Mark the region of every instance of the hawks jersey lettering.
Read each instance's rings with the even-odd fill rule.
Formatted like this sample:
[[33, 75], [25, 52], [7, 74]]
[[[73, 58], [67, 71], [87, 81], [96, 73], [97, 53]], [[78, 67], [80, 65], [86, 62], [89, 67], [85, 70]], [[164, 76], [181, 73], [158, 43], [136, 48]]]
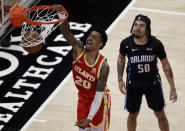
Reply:
[[[77, 117], [78, 121], [82, 120], [87, 118], [89, 111], [95, 95], [97, 81], [99, 77], [100, 69], [104, 60], [106, 60], [106, 58], [100, 54], [98, 56], [94, 64], [93, 65], [89, 65], [86, 60], [85, 57], [85, 51], [83, 51], [79, 57], [73, 62], [72, 66], [73, 76], [74, 82], [79, 92], [78, 93], [78, 98]], [[106, 109], [105, 108], [107, 104], [108, 106], [108, 101], [107, 103], [105, 97], [107, 94], [108, 89], [105, 89], [105, 91], [103, 99], [100, 107], [98, 111], [94, 117], [91, 122], [91, 126], [97, 127], [99, 125], [103, 122]]]
[[158, 69], [157, 65], [158, 61], [157, 58], [159, 58], [161, 60], [165, 58], [166, 56], [166, 52], [165, 52], [163, 44], [156, 38], [153, 36], [151, 36], [151, 37], [145, 45], [137, 45], [134, 41], [134, 36], [132, 35], [122, 41], [120, 45], [120, 54], [123, 54], [121, 55], [126, 56], [126, 54], [128, 59], [127, 68], [127, 76], [131, 79], [151, 79], [157, 75], [159, 75], [158, 73]]
[[76, 86], [79, 91], [79, 93], [82, 93], [88, 97], [94, 97], [94, 93], [93, 95], [92, 92], [95, 93], [96, 89], [96, 86], [97, 80], [99, 76], [100, 68], [102, 64], [105, 59], [105, 57], [100, 54], [98, 56], [94, 64], [93, 65], [89, 65], [86, 60], [85, 57], [85, 50], [77, 59], [77, 60], [73, 62], [72, 67], [73, 71], [73, 75], [74, 81]]

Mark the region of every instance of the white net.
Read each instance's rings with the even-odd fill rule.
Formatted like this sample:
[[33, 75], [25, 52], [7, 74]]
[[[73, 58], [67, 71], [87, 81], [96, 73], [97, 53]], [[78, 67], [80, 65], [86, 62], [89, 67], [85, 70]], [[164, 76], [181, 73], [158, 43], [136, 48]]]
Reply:
[[[26, 47], [32, 47], [37, 45], [43, 42], [44, 43], [47, 36], [52, 33], [52, 31], [56, 29], [59, 25], [60, 23], [51, 24], [47, 24], [35, 25], [29, 24], [25, 22], [23, 22], [21, 33], [22, 39], [20, 43], [21, 46]], [[55, 22], [61, 19], [64, 19], [65, 17], [65, 13], [61, 12], [59, 12], [54, 9], [44, 8], [46, 9], [40, 10], [39, 9], [33, 12], [28, 12], [27, 16], [29, 20], [40, 22]], [[39, 33], [39, 36], [35, 37], [33, 37], [35, 32]], [[25, 35], [28, 31], [29, 33], [29, 37], [26, 35]], [[32, 38], [30, 41], [30, 37]]]

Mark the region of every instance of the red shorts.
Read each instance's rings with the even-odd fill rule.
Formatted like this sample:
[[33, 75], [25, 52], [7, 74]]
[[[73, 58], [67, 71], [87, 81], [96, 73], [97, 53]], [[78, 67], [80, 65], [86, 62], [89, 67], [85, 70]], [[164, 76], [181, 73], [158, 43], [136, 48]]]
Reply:
[[[96, 128], [97, 127], [103, 123], [104, 122], [105, 122], [107, 126], [108, 124], [107, 128], [109, 128], [110, 122], [110, 116], [111, 100], [110, 91], [109, 89], [105, 89], [103, 99], [100, 107], [98, 111], [94, 117], [93, 118], [89, 126], [89, 127], [92, 126]], [[77, 110], [77, 121], [79, 121], [83, 119], [86, 119], [89, 113], [91, 105], [93, 101], [93, 99], [89, 99], [83, 96], [81, 96], [79, 95], [78, 105]]]

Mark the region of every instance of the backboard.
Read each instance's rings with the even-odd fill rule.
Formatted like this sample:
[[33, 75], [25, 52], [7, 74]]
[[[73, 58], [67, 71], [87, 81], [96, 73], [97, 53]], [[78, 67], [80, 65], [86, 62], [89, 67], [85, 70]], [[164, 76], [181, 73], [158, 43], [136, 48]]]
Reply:
[[9, 12], [10, 8], [16, 3], [17, 3], [22, 7], [23, 7], [27, 8], [32, 6], [35, 5], [41, 1], [42, 0], [0, 0], [0, 45], [4, 45], [4, 42], [3, 42], [6, 37], [6, 35], [7, 37], [10, 32], [11, 34], [11, 31], [16, 27], [14, 27], [10, 25]]

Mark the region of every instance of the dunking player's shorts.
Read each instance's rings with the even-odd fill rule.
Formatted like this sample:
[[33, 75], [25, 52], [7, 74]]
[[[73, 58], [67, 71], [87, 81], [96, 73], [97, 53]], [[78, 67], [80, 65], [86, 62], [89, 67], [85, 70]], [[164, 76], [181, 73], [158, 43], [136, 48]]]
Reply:
[[156, 79], [154, 80], [131, 80], [127, 82], [127, 94], [125, 100], [125, 108], [130, 112], [138, 112], [140, 109], [141, 104], [142, 100], [142, 96], [145, 95], [147, 101], [148, 107], [155, 111], [160, 111], [164, 108], [165, 104], [165, 102], [163, 94], [161, 81], [160, 79]]
[[[100, 131], [98, 130], [102, 129], [102, 131], [108, 131], [110, 123], [110, 119], [111, 103], [111, 99], [110, 90], [107, 88], [105, 88], [103, 99], [100, 107], [98, 111], [94, 117], [93, 118], [90, 124], [90, 125], [87, 126], [87, 128], [91, 128], [92, 126], [92, 129], [90, 130], [96, 131]], [[93, 99], [86, 99], [88, 98], [81, 95], [79, 95], [78, 105], [77, 112], [77, 120], [79, 121], [83, 119], [86, 119], [89, 113], [89, 112]], [[103, 124], [103, 129], [102, 127]]]

